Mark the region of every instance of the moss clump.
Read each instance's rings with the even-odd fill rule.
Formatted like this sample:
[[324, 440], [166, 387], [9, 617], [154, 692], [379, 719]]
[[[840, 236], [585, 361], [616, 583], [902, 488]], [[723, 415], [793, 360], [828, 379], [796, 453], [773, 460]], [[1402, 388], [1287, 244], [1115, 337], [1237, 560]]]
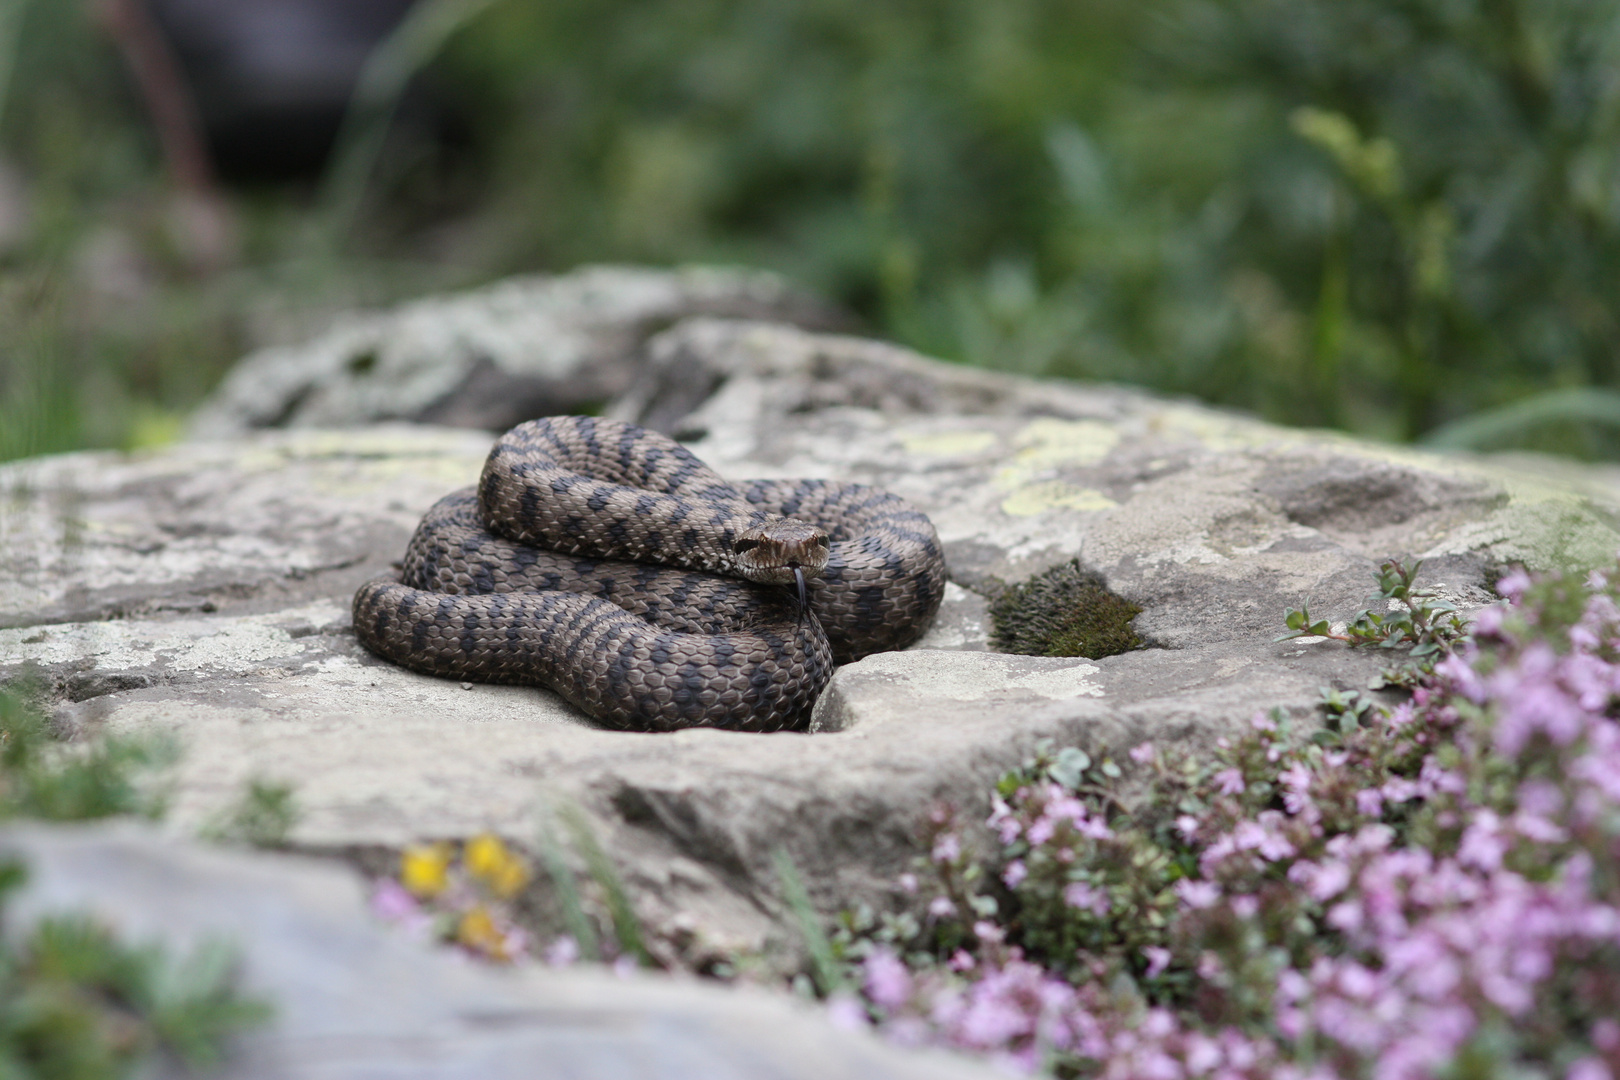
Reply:
[[1087, 573], [1076, 560], [1053, 568], [1021, 584], [1006, 588], [990, 605], [994, 626], [992, 646], [1002, 652], [1027, 655], [1084, 657], [1094, 659], [1126, 652], [1141, 647], [1142, 642], [1129, 625], [1142, 608], [1111, 593], [1094, 574]]

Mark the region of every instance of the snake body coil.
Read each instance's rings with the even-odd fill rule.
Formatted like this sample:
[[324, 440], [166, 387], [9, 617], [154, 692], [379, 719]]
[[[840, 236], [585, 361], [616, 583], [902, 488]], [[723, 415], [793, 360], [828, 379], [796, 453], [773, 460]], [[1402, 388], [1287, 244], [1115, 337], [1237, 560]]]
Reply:
[[[478, 487], [450, 494], [429, 511], [410, 542], [399, 577], [369, 581], [354, 596], [354, 622], [361, 643], [378, 656], [423, 673], [475, 681], [548, 685], [599, 722], [618, 728], [659, 732], [700, 725], [766, 732], [802, 728], [835, 663], [910, 644], [928, 628], [944, 593], [945, 569], [937, 536], [928, 518], [892, 494], [868, 486], [812, 480], [725, 481], [675, 441], [633, 425], [585, 417], [557, 417], [521, 423], [495, 443]], [[808, 610], [788, 582], [808, 591]]]

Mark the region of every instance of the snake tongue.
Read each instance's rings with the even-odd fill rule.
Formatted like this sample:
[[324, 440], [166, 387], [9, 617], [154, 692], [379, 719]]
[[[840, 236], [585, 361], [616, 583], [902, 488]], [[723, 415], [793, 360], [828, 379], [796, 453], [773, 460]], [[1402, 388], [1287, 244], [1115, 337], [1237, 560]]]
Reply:
[[801, 610], [807, 607], [807, 591], [805, 579], [802, 568], [798, 567], [793, 567]]

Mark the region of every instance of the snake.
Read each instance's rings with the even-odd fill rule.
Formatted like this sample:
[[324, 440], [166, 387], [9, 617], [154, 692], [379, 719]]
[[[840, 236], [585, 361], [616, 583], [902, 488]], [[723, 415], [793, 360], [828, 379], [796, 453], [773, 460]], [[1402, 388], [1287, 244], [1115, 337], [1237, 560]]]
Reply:
[[477, 485], [440, 498], [417, 526], [397, 570], [361, 585], [353, 601], [354, 630], [367, 651], [419, 673], [472, 682], [548, 686], [603, 727], [661, 733], [700, 726], [750, 732], [803, 731], [836, 665], [913, 644], [927, 631], [942, 601], [947, 571], [938, 535], [927, 516], [893, 493], [869, 485], [816, 479], [727, 481], [674, 439], [631, 423], [576, 415], [526, 421], [499, 437], [489, 454]]

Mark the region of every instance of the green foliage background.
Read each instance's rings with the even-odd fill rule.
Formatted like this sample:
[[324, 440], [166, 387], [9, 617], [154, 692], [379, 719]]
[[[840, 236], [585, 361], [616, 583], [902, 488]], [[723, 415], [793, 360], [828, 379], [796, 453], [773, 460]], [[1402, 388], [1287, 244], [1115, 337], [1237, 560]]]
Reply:
[[[374, 163], [353, 152], [323, 187], [229, 192], [241, 236], [230, 271], [202, 273], [179, 231], [156, 143], [115, 51], [77, 2], [12, 0], [15, 57], [0, 123], [0, 154], [28, 189], [29, 225], [5, 250], [0, 278], [0, 457], [82, 445], [132, 445], [164, 439], [246, 345], [320, 310], [589, 261], [730, 261], [775, 268], [855, 308], [873, 331], [952, 359], [1025, 372], [1122, 381], [1238, 407], [1287, 423], [1328, 425], [1379, 437], [1620, 457], [1616, 303], [1620, 289], [1620, 0], [567, 0], [423, 0], [450, 30], [443, 47], [398, 51], [468, 119], [466, 138], [451, 149], [395, 124]], [[361, 146], [368, 130], [357, 122], [345, 146]]]

